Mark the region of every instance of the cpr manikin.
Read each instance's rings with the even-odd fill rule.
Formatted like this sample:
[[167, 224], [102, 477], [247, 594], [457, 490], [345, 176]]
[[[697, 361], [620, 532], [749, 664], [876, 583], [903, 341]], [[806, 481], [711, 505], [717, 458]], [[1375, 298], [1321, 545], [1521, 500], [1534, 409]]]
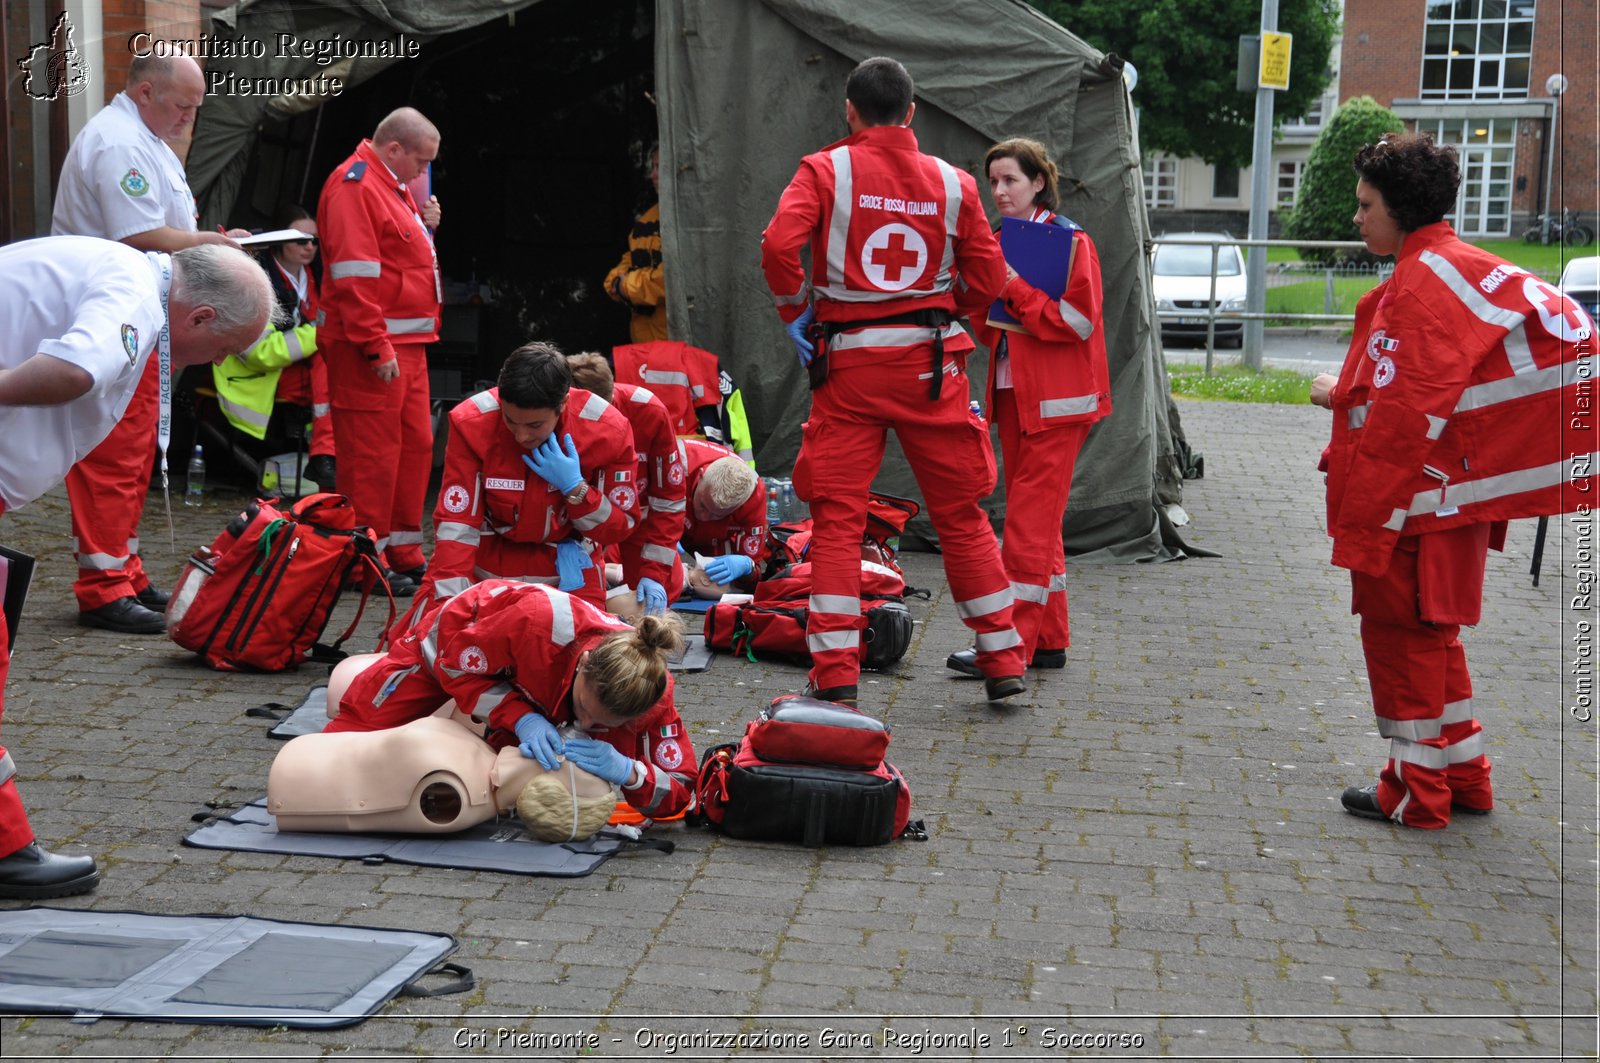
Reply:
[[[454, 705], [442, 706], [440, 713], [389, 730], [306, 734], [288, 742], [273, 762], [268, 781], [268, 808], [282, 831], [445, 833], [459, 831], [516, 810], [531, 835], [544, 841], [564, 842], [588, 837], [606, 823], [620, 796], [610, 784], [564, 761], [550, 772], [512, 746], [494, 753], [469, 718], [450, 719]], [[330, 708], [354, 675], [375, 659], [375, 654], [343, 661], [330, 678]]]

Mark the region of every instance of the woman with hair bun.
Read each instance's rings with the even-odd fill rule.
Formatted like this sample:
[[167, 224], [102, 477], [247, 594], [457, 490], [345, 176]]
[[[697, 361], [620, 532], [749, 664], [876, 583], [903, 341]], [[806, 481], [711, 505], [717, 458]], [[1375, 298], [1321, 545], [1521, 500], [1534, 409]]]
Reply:
[[[543, 584], [490, 580], [474, 585], [423, 614], [379, 657], [343, 662], [330, 680], [330, 697], [337, 696], [339, 709], [324, 731], [369, 731], [395, 727], [432, 714], [452, 698], [459, 712], [488, 727], [485, 738], [496, 750], [512, 744], [550, 770], [562, 759], [621, 788], [624, 799], [645, 817], [662, 820], [692, 807], [696, 757], [672, 698], [673, 682], [666, 661], [684, 645], [681, 624], [673, 614], [645, 615], [633, 627], [576, 597]], [[576, 728], [577, 737], [564, 736], [561, 728]]]
[[1452, 813], [1487, 814], [1494, 804], [1489, 771], [1459, 631], [1480, 619], [1487, 549], [1503, 547], [1507, 519], [1566, 513], [1590, 497], [1596, 443], [1594, 418], [1568, 418], [1571, 410], [1588, 408], [1579, 357], [1592, 352], [1593, 326], [1583, 309], [1541, 279], [1459, 239], [1444, 217], [1455, 207], [1460, 175], [1455, 150], [1421, 133], [1386, 136], [1356, 152], [1356, 225], [1370, 253], [1395, 257], [1394, 273], [1357, 303], [1352, 341], [1339, 376], [1319, 375], [1311, 384], [1311, 400], [1333, 412], [1332, 439], [1323, 456], [1333, 564], [1351, 570], [1353, 612], [1357, 613], [1378, 729], [1390, 747], [1376, 784], [1347, 788], [1341, 802], [1349, 813], [1427, 830], [1447, 827]]
[[[1015, 596], [1012, 617], [1030, 668], [1064, 668], [1066, 647], [1070, 644], [1062, 524], [1077, 456], [1092, 424], [1111, 413], [1109, 375], [1102, 323], [1100, 266], [1094, 244], [1085, 231], [1075, 229], [1072, 267], [1065, 292], [1058, 299], [1034, 287], [1010, 268], [1001, 300], [1026, 331], [1002, 331], [976, 317], [969, 319], [979, 339], [991, 352], [986, 394], [991, 417], [997, 427], [1004, 464], [1006, 513], [1001, 557]], [[990, 147], [983, 162], [995, 204], [1003, 216], [1071, 228], [1074, 224], [1053, 212], [1058, 203], [1058, 170], [1042, 143], [1014, 137]], [[974, 648], [950, 654], [946, 666], [965, 675], [979, 676]]]

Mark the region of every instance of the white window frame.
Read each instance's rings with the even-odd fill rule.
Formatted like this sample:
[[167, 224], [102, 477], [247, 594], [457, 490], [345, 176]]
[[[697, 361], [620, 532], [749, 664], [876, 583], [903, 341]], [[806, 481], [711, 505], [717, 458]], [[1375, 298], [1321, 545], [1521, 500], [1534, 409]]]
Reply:
[[[1532, 48], [1537, 0], [1426, 0], [1422, 61], [1419, 72], [1419, 96], [1426, 100], [1500, 100], [1529, 98]], [[1428, 86], [1429, 76], [1442, 71], [1444, 86]]]
[[1172, 209], [1177, 207], [1177, 192], [1178, 160], [1174, 157], [1166, 155], [1145, 156], [1142, 168], [1145, 201], [1147, 209]]

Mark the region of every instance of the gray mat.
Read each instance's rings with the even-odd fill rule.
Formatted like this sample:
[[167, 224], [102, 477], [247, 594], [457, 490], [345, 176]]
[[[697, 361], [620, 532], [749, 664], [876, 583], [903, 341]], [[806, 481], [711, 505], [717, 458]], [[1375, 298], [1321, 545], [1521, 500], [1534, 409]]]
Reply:
[[685, 635], [685, 648], [682, 654], [668, 660], [669, 669], [675, 673], [684, 674], [702, 672], [709, 668], [713, 657], [711, 650], [706, 646], [703, 634]]
[[458, 947], [450, 935], [212, 915], [150, 915], [142, 913], [30, 908], [0, 912], [0, 1012], [73, 1013], [82, 1022], [109, 1016], [128, 1019], [320, 1028], [347, 1026], [363, 1021], [394, 995], [431, 996], [473, 988], [472, 972], [451, 963], [442, 966], [456, 981], [431, 991], [410, 985]]
[[[624, 839], [604, 833], [582, 842], [558, 844], [541, 842], [529, 836], [515, 818], [486, 822], [464, 831], [442, 835], [279, 832], [263, 798], [227, 815], [211, 819], [182, 840], [193, 847], [361, 860], [366, 863], [391, 862], [468, 870], [482, 870], [515, 874], [578, 877], [588, 874], [624, 846]], [[671, 852], [671, 842], [647, 844]]]

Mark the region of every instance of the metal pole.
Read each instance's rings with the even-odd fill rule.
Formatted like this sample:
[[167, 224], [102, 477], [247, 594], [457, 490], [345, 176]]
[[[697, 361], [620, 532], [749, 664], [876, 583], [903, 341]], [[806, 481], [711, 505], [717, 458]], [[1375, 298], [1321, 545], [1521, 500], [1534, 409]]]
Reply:
[[[1267, 240], [1268, 232], [1269, 192], [1273, 184], [1271, 160], [1274, 105], [1274, 90], [1258, 85], [1255, 107], [1249, 240]], [[1247, 251], [1247, 309], [1252, 313], [1265, 313], [1265, 299], [1267, 248], [1252, 246]], [[1259, 371], [1263, 363], [1264, 319], [1249, 319], [1245, 322], [1243, 360], [1248, 368]], [[1277, 29], [1278, 0], [1263, 0], [1260, 28], [1263, 40]]]
[[1541, 222], [1541, 244], [1548, 245], [1551, 241], [1551, 230], [1553, 207], [1551, 196], [1552, 190], [1552, 181], [1556, 155], [1557, 128], [1560, 94], [1556, 93], [1552, 98], [1549, 140], [1545, 170], [1544, 193], [1544, 210]]

